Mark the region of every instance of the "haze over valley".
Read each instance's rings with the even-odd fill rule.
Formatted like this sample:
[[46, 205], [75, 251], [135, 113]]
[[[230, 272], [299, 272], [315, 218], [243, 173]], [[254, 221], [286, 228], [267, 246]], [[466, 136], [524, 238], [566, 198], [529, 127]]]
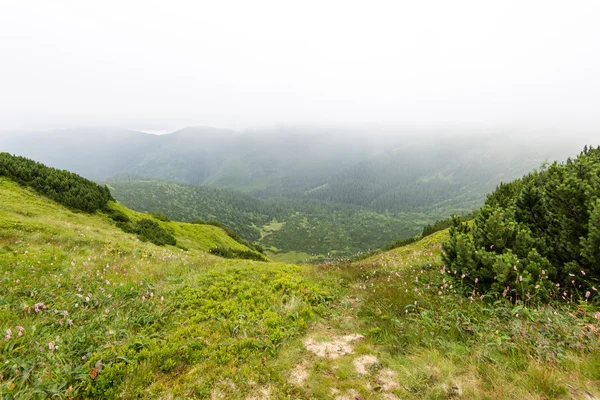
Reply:
[[517, 133], [430, 130], [382, 127], [337, 127], [299, 126], [237, 131], [207, 127], [191, 127], [159, 136], [135, 131], [104, 128], [71, 129], [49, 132], [21, 132], [0, 136], [0, 147], [9, 152], [41, 161], [51, 166], [76, 172], [87, 178], [107, 183], [118, 200], [138, 211], [158, 211], [180, 221], [217, 221], [235, 230], [247, 240], [261, 245], [274, 257], [297, 262], [353, 256], [420, 233], [425, 226], [453, 214], [466, 214], [480, 206], [488, 193], [502, 181], [507, 182], [547, 162], [575, 156], [594, 136], [585, 134], [562, 136], [552, 132], [527, 132], [527, 142]]

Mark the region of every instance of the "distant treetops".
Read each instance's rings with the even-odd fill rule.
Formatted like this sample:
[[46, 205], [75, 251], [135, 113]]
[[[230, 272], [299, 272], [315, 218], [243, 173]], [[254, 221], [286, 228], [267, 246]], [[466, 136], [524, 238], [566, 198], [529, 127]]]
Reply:
[[67, 171], [49, 167], [29, 159], [5, 153], [0, 153], [0, 176], [5, 176], [24, 186], [30, 187], [41, 194], [68, 207], [91, 213], [104, 208], [110, 200], [114, 200], [108, 188], [97, 184], [76, 174]]
[[536, 300], [545, 301], [551, 298], [573, 301], [590, 301], [598, 298], [597, 293], [600, 284], [600, 148], [586, 148], [575, 160], [568, 159], [565, 163], [555, 163], [507, 184], [500, 184], [488, 198], [472, 224], [456, 221], [450, 232], [450, 239], [444, 246], [444, 261], [449, 272], [474, 294], [496, 293], [512, 300]]

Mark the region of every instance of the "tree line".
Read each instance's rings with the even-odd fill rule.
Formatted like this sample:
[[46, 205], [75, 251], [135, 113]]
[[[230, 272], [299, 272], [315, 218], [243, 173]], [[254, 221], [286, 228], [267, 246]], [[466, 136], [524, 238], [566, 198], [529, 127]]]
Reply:
[[37, 192], [51, 199], [68, 207], [91, 213], [104, 208], [110, 200], [114, 200], [107, 186], [101, 186], [76, 174], [67, 171], [49, 167], [21, 156], [16, 156], [3, 152], [0, 156], [0, 176], [5, 176], [22, 185], [32, 188]]

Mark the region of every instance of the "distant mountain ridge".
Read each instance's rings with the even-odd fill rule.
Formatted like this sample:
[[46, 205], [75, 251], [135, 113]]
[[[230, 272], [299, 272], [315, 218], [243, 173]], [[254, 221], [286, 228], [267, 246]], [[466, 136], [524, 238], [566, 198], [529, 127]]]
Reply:
[[466, 136], [458, 132], [446, 135], [419, 131], [393, 131], [375, 128], [281, 127], [241, 132], [209, 127], [188, 127], [170, 134], [156, 135], [122, 129], [86, 128], [47, 132], [34, 132], [0, 136], [0, 150], [36, 159], [48, 165], [73, 171], [87, 178], [99, 181], [148, 179], [198, 185], [207, 185], [243, 191], [264, 198], [282, 197], [318, 200], [363, 206], [379, 212], [419, 212], [442, 208], [474, 208], [482, 203], [486, 193], [490, 191], [501, 181], [511, 180], [540, 165], [544, 160], [565, 159], [578, 153], [587, 141], [570, 137], [543, 138], [534, 142], [512, 135], [490, 133], [478, 136]]

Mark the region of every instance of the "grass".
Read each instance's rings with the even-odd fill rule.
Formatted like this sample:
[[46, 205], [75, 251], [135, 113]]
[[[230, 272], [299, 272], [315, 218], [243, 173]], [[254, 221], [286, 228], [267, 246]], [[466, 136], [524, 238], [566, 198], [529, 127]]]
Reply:
[[[360, 354], [375, 354], [384, 368], [391, 370], [400, 385], [387, 393], [398, 398], [448, 398], [460, 395], [464, 398], [513, 399], [566, 398], [591, 398], [600, 396], [600, 343], [598, 333], [600, 322], [596, 317], [597, 305], [559, 303], [536, 307], [510, 303], [506, 300], [470, 298], [462, 294], [462, 288], [454, 287], [441, 261], [441, 243], [448, 233], [442, 230], [418, 242], [352, 264], [332, 266], [350, 286], [347, 296], [357, 305], [349, 309], [340, 308], [339, 315], [352, 314], [344, 321], [352, 321], [353, 326], [339, 326], [339, 330], [361, 332], [367, 337], [355, 354], [337, 361], [338, 367], [333, 369], [337, 381], [349, 382], [364, 395], [373, 392], [366, 387], [378, 379], [376, 370], [366, 377], [340, 375], [340, 371]], [[314, 390], [318, 393], [320, 385], [316, 385]]]
[[[216, 245], [244, 251], [249, 250], [217, 227], [156, 220], [176, 237], [178, 246], [157, 247], [122, 231], [104, 214], [75, 213], [5, 179], [0, 179], [0, 330], [0, 398], [108, 398], [321, 399], [338, 398], [393, 399], [414, 398], [535, 399], [600, 397], [600, 353], [598, 304], [555, 303], [536, 307], [495, 299], [463, 296], [461, 287], [453, 287], [439, 256], [447, 231], [436, 232], [415, 243], [353, 263], [296, 266], [282, 263], [218, 258], [207, 252]], [[358, 333], [365, 337], [348, 343], [348, 351], [335, 358], [321, 357], [309, 350], [307, 340], [322, 345]], [[133, 220], [150, 217], [115, 204], [111, 205]], [[357, 361], [376, 359], [364, 365], [365, 374], [358, 373]], [[301, 383], [291, 380], [300, 371]]]
[[[325, 282], [318, 282], [293, 265], [220, 259], [202, 250], [220, 243], [232, 247], [236, 244], [219, 227], [166, 223], [174, 231], [179, 243], [186, 243], [187, 250], [171, 246], [161, 247], [146, 243], [118, 229], [105, 216], [74, 213], [6, 180], [0, 180], [0, 190], [2, 194], [0, 248], [0, 327], [5, 336], [0, 345], [0, 391], [3, 399], [53, 397], [67, 398], [162, 397], [168, 394], [180, 397], [209, 397], [217, 392], [227, 394], [250, 393], [275, 373], [268, 367], [283, 342], [302, 334], [310, 322], [325, 312], [334, 292]], [[131, 217], [138, 218], [139, 214], [120, 208]]]

